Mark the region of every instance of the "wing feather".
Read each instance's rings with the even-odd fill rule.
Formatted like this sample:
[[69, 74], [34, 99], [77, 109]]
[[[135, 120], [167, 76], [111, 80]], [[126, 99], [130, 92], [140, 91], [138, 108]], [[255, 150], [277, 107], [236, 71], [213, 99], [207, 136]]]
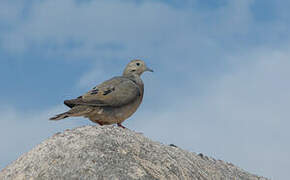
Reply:
[[136, 99], [137, 97], [141, 95], [141, 90], [137, 84], [133, 81], [127, 78], [123, 77], [115, 77], [95, 87], [91, 90], [83, 95], [75, 99], [70, 100], [66, 100], [64, 103], [70, 107], [77, 105], [103, 106], [121, 106], [129, 103]]

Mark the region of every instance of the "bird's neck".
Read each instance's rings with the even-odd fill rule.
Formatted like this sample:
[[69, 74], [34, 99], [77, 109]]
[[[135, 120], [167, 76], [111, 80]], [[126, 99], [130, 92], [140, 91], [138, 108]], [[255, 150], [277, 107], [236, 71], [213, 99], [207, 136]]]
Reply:
[[130, 79], [135, 82], [135, 83], [139, 85], [143, 85], [143, 82], [140, 76], [136, 74], [129, 74], [131, 75], [126, 75], [126, 77]]
[[133, 81], [138, 85], [142, 92], [143, 94], [144, 89], [144, 85], [142, 80], [140, 76], [137, 74], [129, 74], [131, 75], [126, 75], [127, 78]]

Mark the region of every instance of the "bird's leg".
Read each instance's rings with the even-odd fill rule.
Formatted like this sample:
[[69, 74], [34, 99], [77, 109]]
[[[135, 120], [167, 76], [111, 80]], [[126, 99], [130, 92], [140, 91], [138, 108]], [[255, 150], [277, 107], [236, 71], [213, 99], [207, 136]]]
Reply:
[[126, 127], [124, 127], [121, 123], [117, 123], [118, 126], [124, 129], [126, 129]]

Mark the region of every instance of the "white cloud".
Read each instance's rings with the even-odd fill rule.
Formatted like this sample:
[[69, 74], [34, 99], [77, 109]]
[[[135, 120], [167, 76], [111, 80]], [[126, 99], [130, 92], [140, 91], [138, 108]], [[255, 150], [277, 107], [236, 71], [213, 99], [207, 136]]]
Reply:
[[[141, 4], [136, 4], [131, 2], [109, 1], [94, 1], [79, 4], [74, 1], [70, 0], [59, 1], [55, 0], [34, 2], [26, 18], [20, 22], [16, 21], [15, 26], [12, 30], [2, 35], [2, 47], [9, 52], [16, 52], [21, 53], [26, 51], [30, 48], [51, 47], [44, 50], [49, 54], [52, 52], [63, 54], [72, 58], [96, 57], [101, 58], [110, 58], [121, 57], [126, 58], [133, 55], [141, 56], [152, 54], [160, 58], [167, 55], [170, 59], [177, 58], [187, 58], [192, 55], [193, 48], [199, 46], [207, 48], [208, 45], [215, 45], [214, 38], [226, 35], [228, 39], [233, 34], [246, 32], [251, 21], [251, 15], [249, 8], [251, 0], [243, 1], [229, 1], [225, 6], [213, 11], [207, 12], [198, 12], [195, 8], [191, 9], [187, 8], [183, 9], [173, 8], [165, 3], [157, 2], [145, 2]], [[76, 45], [74, 49], [66, 48], [72, 44]]]

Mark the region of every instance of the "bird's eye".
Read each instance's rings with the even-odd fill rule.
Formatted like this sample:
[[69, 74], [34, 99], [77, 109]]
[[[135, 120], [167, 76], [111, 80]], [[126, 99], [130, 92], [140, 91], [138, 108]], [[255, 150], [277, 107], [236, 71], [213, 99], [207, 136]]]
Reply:
[[136, 63], [137, 66], [140, 66], [140, 63]]

